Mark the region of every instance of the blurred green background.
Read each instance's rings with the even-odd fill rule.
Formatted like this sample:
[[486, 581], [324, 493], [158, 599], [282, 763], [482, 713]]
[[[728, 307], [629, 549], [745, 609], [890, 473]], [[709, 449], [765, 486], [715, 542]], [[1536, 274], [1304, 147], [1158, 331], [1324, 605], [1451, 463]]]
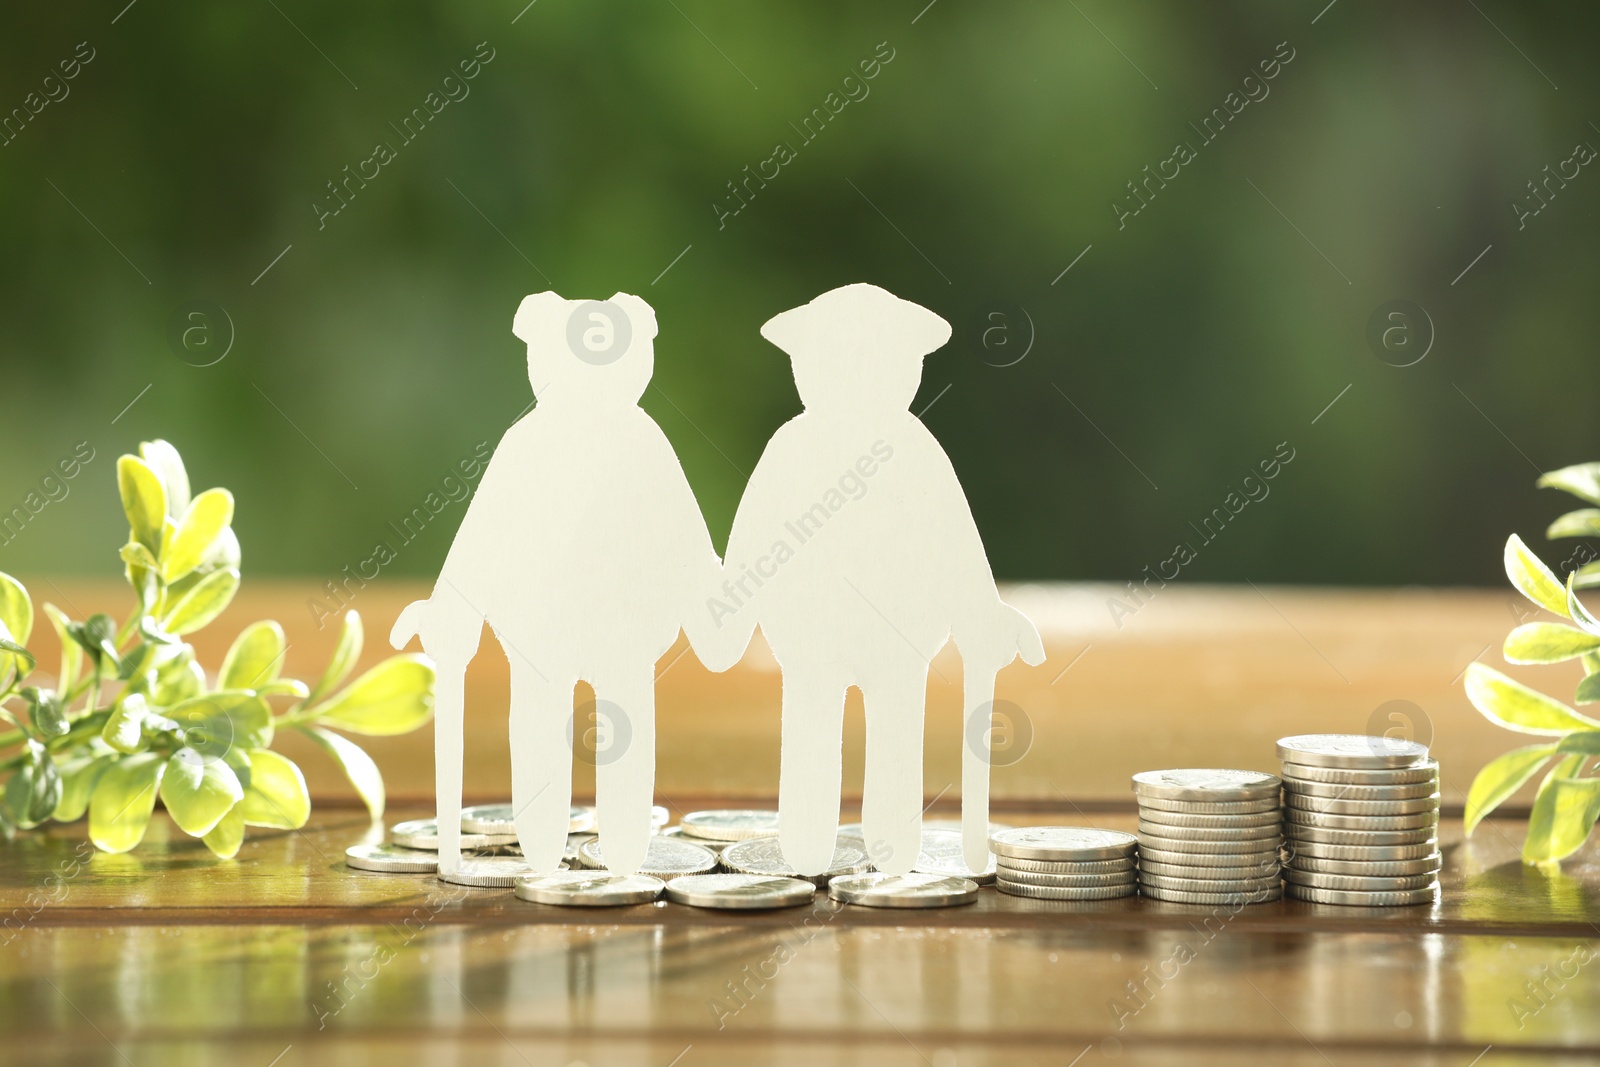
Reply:
[[[1187, 539], [1200, 550], [1184, 579], [1267, 582], [1499, 584], [1501, 543], [1516, 529], [1554, 565], [1569, 549], [1544, 543], [1541, 529], [1569, 500], [1532, 487], [1537, 471], [1600, 457], [1595, 370], [1600, 169], [1587, 165], [1521, 226], [1512, 203], [1537, 204], [1526, 184], [1600, 139], [1594, 57], [1600, 9], [1552, 2], [1032, 3], [731, 4], [710, 2], [159, 3], [10, 6], [0, 38], [0, 110], [18, 109], [1, 148], [0, 509], [11, 510], [82, 440], [97, 457], [0, 549], [0, 570], [114, 574], [123, 525], [113, 486], [114, 456], [158, 435], [182, 449], [197, 485], [233, 488], [247, 572], [331, 577], [361, 560], [483, 440], [492, 444], [532, 399], [511, 317], [522, 295], [552, 287], [569, 298], [641, 293], [658, 311], [655, 385], [642, 400], [677, 448], [719, 548], [765, 439], [799, 407], [784, 357], [757, 335], [765, 319], [841, 283], [871, 280], [950, 319], [953, 342], [929, 358], [916, 408], [953, 458], [1000, 578], [1131, 579]], [[1368, 345], [1368, 317], [1396, 298], [1424, 307], [1435, 337], [1423, 360], [1397, 368]], [[1285, 441], [1296, 457], [1212, 544], [1192, 529]], [[224, 308], [234, 336], [225, 359], [203, 367], [230, 327], [210, 322], [212, 349], [185, 350], [168, 338], [175, 312], [198, 299]], [[434, 573], [463, 511], [453, 502], [387, 569], [396, 576]], [[494, 56], [409, 144], [395, 129], [473, 53]], [[319, 227], [317, 203], [382, 140], [397, 156]], [[734, 217], [714, 207], [782, 141], [796, 156]], [[1184, 141], [1197, 155], [1132, 218], [1128, 187]], [[1246, 91], [1258, 95], [1208, 144], [1193, 127]], [[857, 94], [807, 143], [797, 126], [850, 91]], [[845, 83], [862, 61], [893, 53], [869, 82]], [[94, 56], [69, 82], [58, 79], [81, 41]], [[1293, 53], [1270, 81], [1245, 83], [1261, 62]]]

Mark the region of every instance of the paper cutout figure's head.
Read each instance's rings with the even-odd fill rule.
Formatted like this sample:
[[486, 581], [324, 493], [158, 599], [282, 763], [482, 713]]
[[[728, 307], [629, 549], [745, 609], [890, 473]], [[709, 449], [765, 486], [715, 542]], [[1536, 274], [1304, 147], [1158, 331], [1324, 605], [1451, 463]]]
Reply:
[[566, 401], [636, 404], [653, 374], [653, 339], [658, 332], [654, 311], [642, 298], [619, 292], [608, 300], [569, 300], [552, 291], [525, 296], [514, 317], [513, 333], [528, 345], [528, 375], [536, 396], [543, 400], [553, 397]]
[[951, 326], [937, 314], [870, 284], [858, 283], [825, 292], [808, 303], [775, 316], [760, 329], [763, 337], [790, 355], [797, 387], [807, 411], [847, 412], [907, 410], [920, 385], [923, 357], [943, 346], [951, 336]]

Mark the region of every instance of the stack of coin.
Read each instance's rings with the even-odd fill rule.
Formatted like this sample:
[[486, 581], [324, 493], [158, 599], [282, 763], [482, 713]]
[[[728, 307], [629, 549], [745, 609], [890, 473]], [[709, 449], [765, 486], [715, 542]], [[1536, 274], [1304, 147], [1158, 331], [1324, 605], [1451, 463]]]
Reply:
[[1424, 745], [1386, 737], [1330, 734], [1289, 736], [1276, 743], [1283, 771], [1287, 893], [1294, 898], [1325, 904], [1384, 906], [1431, 903], [1434, 899], [1442, 860], [1437, 835], [1440, 802], [1438, 765]]
[[1279, 778], [1263, 772], [1222, 769], [1177, 769], [1142, 772], [1133, 776], [1133, 787], [1139, 807], [1140, 894], [1166, 901], [1199, 904], [1249, 904], [1279, 899], [1282, 893], [1278, 852], [1281, 842]]
[[1137, 891], [1136, 851], [1138, 842], [1134, 835], [1117, 831], [1078, 827], [1042, 826], [1002, 830], [991, 835], [990, 846], [996, 857], [996, 886], [1001, 892], [1030, 898], [1058, 900], [1102, 900], [1134, 895]]

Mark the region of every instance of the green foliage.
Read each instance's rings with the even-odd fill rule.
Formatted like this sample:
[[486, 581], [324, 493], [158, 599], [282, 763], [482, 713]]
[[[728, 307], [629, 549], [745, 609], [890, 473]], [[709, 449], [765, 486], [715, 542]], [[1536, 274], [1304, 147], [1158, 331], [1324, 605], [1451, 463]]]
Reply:
[[[1555, 742], [1516, 749], [1490, 762], [1477, 774], [1467, 797], [1464, 828], [1469, 837], [1480, 821], [1555, 759], [1537, 789], [1523, 851], [1523, 861], [1532, 864], [1556, 862], [1579, 850], [1600, 817], [1600, 776], [1583, 772], [1600, 753], [1600, 722], [1491, 668], [1475, 662], [1465, 674], [1465, 689], [1470, 702], [1492, 722], [1517, 732], [1560, 738]], [[1503, 652], [1507, 661], [1526, 665], [1581, 660], [1585, 673], [1574, 697], [1579, 705], [1600, 702], [1600, 622], [1578, 598], [1576, 590], [1600, 584], [1600, 570], [1594, 562], [1572, 571], [1565, 585], [1514, 533], [1507, 541], [1504, 558], [1508, 579], [1530, 602], [1574, 624], [1539, 621], [1517, 626], [1505, 640]], [[1592, 504], [1600, 504], [1600, 463], [1588, 463], [1546, 473], [1537, 482], [1542, 487], [1560, 488]], [[1564, 514], [1546, 530], [1550, 538], [1600, 535], [1600, 510], [1586, 508]]]
[[248, 826], [296, 830], [309, 819], [311, 803], [303, 774], [291, 760], [269, 748], [282, 729], [304, 732], [341, 767], [375, 817], [382, 815], [385, 791], [377, 765], [356, 743], [328, 728], [379, 736], [403, 733], [423, 724], [432, 714], [435, 672], [426, 658], [410, 655], [392, 656], [344, 686], [362, 650], [362, 619], [347, 610], [336, 649], [314, 689], [282, 674], [288, 643], [280, 624], [269, 620], [248, 625], [234, 640], [212, 686], [185, 638], [212, 622], [230, 605], [239, 586], [239, 544], [232, 530], [234, 498], [223, 488], [192, 495], [183, 461], [172, 445], [158, 440], [119, 460], [116, 478], [130, 532], [120, 554], [136, 607], [121, 624], [104, 613], [76, 622], [51, 603], [42, 607], [63, 649], [54, 687], [25, 684], [38, 664], [25, 645], [33, 631], [34, 607], [22, 583], [0, 573], [0, 719], [11, 729], [0, 733], [0, 772], [7, 772], [0, 824], [28, 830], [50, 819], [67, 823], [88, 815], [90, 839], [105, 852], [127, 852], [143, 840], [158, 796], [179, 829], [202, 840], [215, 855], [230, 859], [241, 847]]

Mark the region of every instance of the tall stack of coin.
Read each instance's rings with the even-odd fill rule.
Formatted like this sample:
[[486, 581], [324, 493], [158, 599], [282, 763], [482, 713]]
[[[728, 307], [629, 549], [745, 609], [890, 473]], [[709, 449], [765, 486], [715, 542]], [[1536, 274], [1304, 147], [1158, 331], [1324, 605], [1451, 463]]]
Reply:
[[1326, 904], [1385, 906], [1430, 903], [1434, 898], [1442, 861], [1437, 835], [1440, 802], [1438, 765], [1423, 744], [1384, 737], [1331, 734], [1289, 736], [1276, 743], [1283, 770], [1287, 892], [1294, 898]]
[[1167, 901], [1200, 904], [1249, 904], [1278, 899], [1282, 893], [1278, 852], [1281, 842], [1279, 778], [1263, 772], [1222, 769], [1174, 769], [1142, 772], [1133, 776], [1133, 787], [1139, 807], [1140, 894]]
[[1138, 841], [1133, 835], [1118, 831], [1078, 827], [1040, 826], [1001, 830], [992, 834], [989, 842], [996, 861], [996, 887], [1002, 892], [1016, 896], [1055, 900], [1099, 900], [1133, 896], [1137, 891], [1136, 853]]

